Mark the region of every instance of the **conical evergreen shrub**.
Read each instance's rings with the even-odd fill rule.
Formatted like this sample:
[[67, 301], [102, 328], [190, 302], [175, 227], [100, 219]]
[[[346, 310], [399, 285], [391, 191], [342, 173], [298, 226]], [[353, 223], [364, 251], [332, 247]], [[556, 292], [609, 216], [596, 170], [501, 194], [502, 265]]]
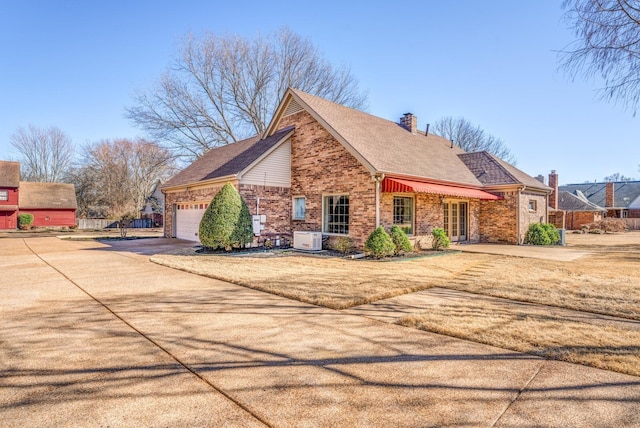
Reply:
[[390, 230], [390, 236], [395, 246], [395, 256], [403, 252], [410, 252], [414, 249], [409, 239], [404, 231], [397, 225], [393, 225]]
[[383, 258], [394, 254], [395, 246], [390, 236], [385, 230], [383, 226], [379, 226], [370, 234], [365, 243], [365, 250], [376, 258]]
[[228, 251], [235, 247], [243, 247], [253, 239], [252, 226], [252, 220], [247, 205], [236, 189], [231, 183], [227, 183], [222, 188], [214, 197], [204, 214], [199, 226], [199, 237], [201, 244], [205, 247], [213, 249], [223, 248]]

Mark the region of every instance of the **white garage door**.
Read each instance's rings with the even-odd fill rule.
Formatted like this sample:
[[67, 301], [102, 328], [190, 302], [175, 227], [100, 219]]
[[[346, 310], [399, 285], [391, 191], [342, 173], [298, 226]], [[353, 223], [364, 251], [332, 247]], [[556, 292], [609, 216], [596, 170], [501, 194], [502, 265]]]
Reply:
[[[176, 237], [180, 239], [199, 242], [198, 234], [199, 230], [199, 225], [204, 213], [207, 210], [199, 208], [202, 205], [182, 205], [181, 208], [176, 210]], [[191, 208], [197, 206], [198, 208]]]

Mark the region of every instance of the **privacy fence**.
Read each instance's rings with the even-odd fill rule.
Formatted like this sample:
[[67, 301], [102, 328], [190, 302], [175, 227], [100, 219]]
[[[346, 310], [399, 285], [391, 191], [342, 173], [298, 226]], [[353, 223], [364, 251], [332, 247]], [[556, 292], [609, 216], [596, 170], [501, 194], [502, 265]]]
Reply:
[[[102, 219], [77, 219], [78, 229], [94, 229], [117, 228], [118, 226], [118, 220]], [[153, 227], [152, 220], [150, 219], [136, 219], [131, 221], [128, 227], [133, 228], [149, 228]]]

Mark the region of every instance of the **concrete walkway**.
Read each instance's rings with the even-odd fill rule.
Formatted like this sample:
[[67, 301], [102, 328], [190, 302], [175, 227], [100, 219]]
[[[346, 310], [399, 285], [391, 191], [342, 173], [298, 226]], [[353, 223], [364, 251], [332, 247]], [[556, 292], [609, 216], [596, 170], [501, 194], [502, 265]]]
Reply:
[[591, 253], [566, 247], [556, 246], [511, 245], [491, 244], [454, 244], [450, 248], [467, 252], [471, 252], [489, 254], [510, 256], [558, 261], [572, 261]]
[[151, 264], [146, 254], [167, 249], [165, 239], [131, 241], [120, 248], [120, 243], [72, 242], [52, 238], [0, 239], [0, 324], [0, 419], [2, 426], [371, 426], [632, 426], [640, 425], [640, 378], [564, 363], [549, 361], [522, 354], [376, 321], [362, 316], [326, 309]]

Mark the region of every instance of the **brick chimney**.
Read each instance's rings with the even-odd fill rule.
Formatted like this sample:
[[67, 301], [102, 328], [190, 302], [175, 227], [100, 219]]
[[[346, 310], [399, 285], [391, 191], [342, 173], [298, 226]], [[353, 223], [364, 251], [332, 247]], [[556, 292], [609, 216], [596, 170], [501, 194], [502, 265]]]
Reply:
[[558, 209], [558, 176], [556, 170], [552, 170], [548, 177], [549, 183], [548, 185], [553, 189], [549, 196], [549, 206], [554, 209]]
[[417, 116], [415, 116], [411, 113], [406, 113], [401, 117], [400, 122], [401, 126], [402, 126], [413, 134], [417, 134]]
[[615, 207], [615, 196], [614, 183], [612, 182], [608, 182], [606, 183], [605, 192], [605, 207]]

